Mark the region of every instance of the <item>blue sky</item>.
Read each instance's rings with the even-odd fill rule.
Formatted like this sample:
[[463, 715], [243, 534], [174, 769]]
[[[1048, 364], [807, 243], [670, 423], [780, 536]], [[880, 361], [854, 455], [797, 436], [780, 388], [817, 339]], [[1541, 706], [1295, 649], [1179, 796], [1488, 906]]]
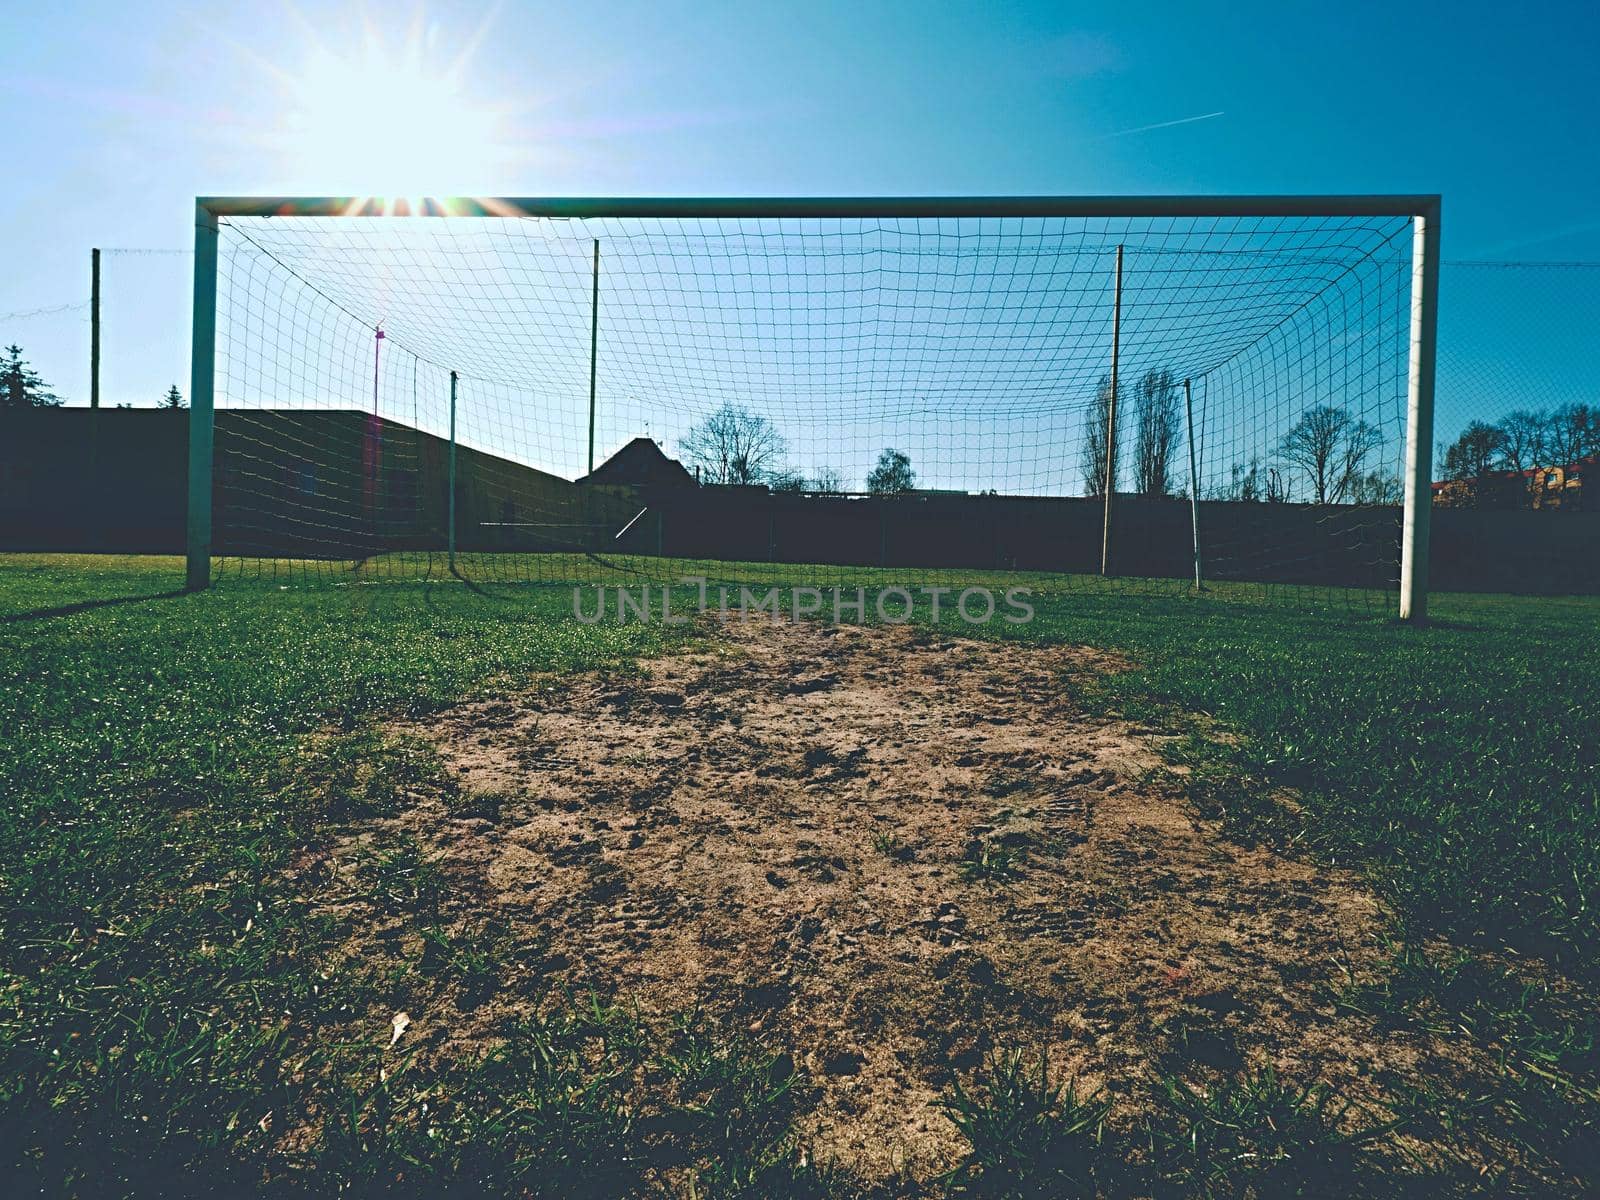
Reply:
[[[1446, 258], [1600, 259], [1600, 157], [1593, 153], [1600, 16], [1592, 5], [1268, 4], [725, 3], [443, 4], [425, 6], [429, 48], [446, 61], [473, 43], [462, 99], [493, 114], [506, 155], [480, 178], [441, 180], [450, 190], [508, 194], [800, 194], [1438, 191], [1444, 193]], [[301, 151], [285, 110], [316, 43], [337, 55], [355, 52], [363, 14], [399, 39], [413, 12], [405, 6], [122, 3], [10, 5], [0, 32], [0, 115], [13, 167], [0, 203], [0, 314], [82, 302], [90, 247], [185, 247], [195, 193], [321, 193], [364, 188]], [[143, 255], [108, 261], [108, 337], [107, 402], [139, 401], [168, 374], [185, 384], [186, 263]], [[0, 320], [0, 341], [17, 340], [70, 401], [85, 399], [86, 327], [81, 311]], [[1452, 325], [1446, 291], [1446, 331], [1479, 355], [1497, 320]]]

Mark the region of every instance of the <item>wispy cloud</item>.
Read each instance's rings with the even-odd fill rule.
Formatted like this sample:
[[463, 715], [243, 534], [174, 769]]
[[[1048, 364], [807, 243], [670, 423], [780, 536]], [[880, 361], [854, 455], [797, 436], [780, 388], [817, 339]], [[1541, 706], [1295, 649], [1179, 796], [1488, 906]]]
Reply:
[[1225, 111], [1218, 111], [1149, 124], [1101, 135], [1102, 139], [1116, 138], [1205, 121], [1224, 116]]

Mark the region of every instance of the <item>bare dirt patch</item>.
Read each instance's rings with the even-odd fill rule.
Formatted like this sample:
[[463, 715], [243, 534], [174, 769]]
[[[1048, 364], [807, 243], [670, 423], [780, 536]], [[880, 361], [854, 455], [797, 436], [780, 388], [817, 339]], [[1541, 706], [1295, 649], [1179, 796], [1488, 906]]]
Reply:
[[1331, 991], [1348, 964], [1370, 956], [1378, 908], [1348, 874], [1228, 842], [1184, 802], [1180, 782], [1160, 769], [1155, 732], [1090, 714], [1080, 700], [1089, 681], [1124, 665], [1102, 652], [959, 639], [905, 627], [863, 628], [764, 622], [717, 627], [699, 651], [647, 663], [644, 674], [596, 675], [460, 708], [394, 731], [430, 740], [461, 785], [467, 803], [429, 799], [395, 819], [436, 854], [466, 919], [491, 923], [537, 960], [490, 999], [451, 1016], [450, 1045], [489, 1038], [507, 1012], [538, 1005], [555, 982], [634, 999], [647, 1015], [699, 1008], [788, 1049], [819, 1087], [808, 1130], [819, 1150], [880, 1178], [898, 1169], [923, 1178], [953, 1162], [960, 1148], [936, 1098], [993, 1045], [1020, 1045], [1137, 1108], [1154, 1072], [1221, 1073], [1269, 1062], [1288, 1075], [1329, 1078], [1358, 1097], [1375, 1071], [1400, 1067], [1405, 1048], [1336, 1013]]

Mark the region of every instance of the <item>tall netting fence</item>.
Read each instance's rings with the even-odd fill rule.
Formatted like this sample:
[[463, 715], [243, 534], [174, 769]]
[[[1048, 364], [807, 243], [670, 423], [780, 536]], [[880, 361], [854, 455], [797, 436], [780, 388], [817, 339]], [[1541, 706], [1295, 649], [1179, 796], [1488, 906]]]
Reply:
[[409, 578], [568, 583], [705, 579], [835, 586], [889, 577], [906, 584], [1012, 573], [1039, 587], [1193, 590], [1196, 524], [1203, 585], [1216, 592], [1388, 607], [1397, 595], [1413, 223], [1406, 217], [737, 219], [225, 217], [219, 233], [214, 508], [217, 570], [368, 581]]
[[1434, 528], [1432, 567], [1437, 586], [1457, 590], [1574, 593], [1600, 593], [1600, 387], [1595, 370], [1596, 330], [1600, 328], [1600, 262], [1479, 262], [1446, 260], [1442, 268], [1433, 486]]

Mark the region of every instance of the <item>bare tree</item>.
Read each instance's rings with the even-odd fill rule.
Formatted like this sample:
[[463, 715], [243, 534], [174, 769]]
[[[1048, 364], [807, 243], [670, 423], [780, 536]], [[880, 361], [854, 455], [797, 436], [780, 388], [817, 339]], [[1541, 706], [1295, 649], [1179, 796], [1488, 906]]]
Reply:
[[1448, 478], [1456, 480], [1478, 479], [1487, 476], [1495, 467], [1505, 450], [1506, 434], [1500, 427], [1475, 420], [1469, 424], [1456, 441], [1446, 448], [1443, 457], [1443, 470]]
[[1364, 421], [1352, 417], [1347, 410], [1329, 405], [1320, 405], [1309, 409], [1282, 440], [1279, 452], [1285, 461], [1305, 473], [1311, 485], [1314, 502], [1321, 504], [1332, 503], [1349, 498], [1365, 471], [1365, 461], [1381, 442], [1381, 432]]
[[1502, 460], [1507, 469], [1519, 472], [1543, 465], [1547, 442], [1547, 433], [1551, 414], [1526, 410], [1516, 410], [1507, 415], [1499, 424], [1505, 439], [1501, 448]]
[[1211, 499], [1253, 502], [1262, 500], [1262, 492], [1260, 474], [1260, 461], [1254, 458], [1247, 467], [1243, 462], [1234, 463], [1230, 469], [1230, 479], [1228, 483], [1219, 485], [1213, 489]]
[[1177, 389], [1170, 370], [1150, 369], [1140, 380], [1135, 397], [1136, 442], [1135, 449], [1135, 490], [1143, 495], [1155, 497], [1168, 495], [1172, 490], [1171, 467], [1176, 451], [1178, 436], [1178, 402]]
[[1382, 444], [1382, 434], [1377, 428], [1358, 418], [1348, 425], [1339, 458], [1340, 470], [1335, 482], [1333, 502], [1357, 502], [1356, 494], [1366, 475], [1366, 461]]
[[679, 442], [680, 450], [697, 469], [705, 483], [745, 485], [759, 483], [775, 472], [786, 448], [784, 441], [767, 419], [733, 404], [726, 404], [691, 428]]
[[1094, 400], [1091, 406], [1082, 451], [1081, 467], [1085, 495], [1095, 497], [1103, 495], [1106, 481], [1107, 438], [1111, 403], [1111, 388], [1109, 378], [1101, 377]]
[[1548, 465], [1565, 466], [1575, 462], [1590, 454], [1600, 453], [1600, 412], [1583, 403], [1565, 405], [1550, 414], [1547, 430], [1547, 447], [1550, 461]]
[[1354, 483], [1349, 491], [1349, 498], [1354, 504], [1375, 505], [1399, 504], [1403, 497], [1403, 489], [1399, 478], [1394, 472], [1379, 468], [1368, 472]]
[[867, 490], [874, 495], [897, 495], [910, 491], [915, 485], [915, 476], [908, 455], [889, 447], [881, 453], [877, 463], [867, 477]]
[[1287, 473], [1274, 465], [1269, 465], [1265, 473], [1262, 498], [1265, 502], [1275, 504], [1288, 502], [1290, 498], [1290, 485]]
[[817, 471], [812, 481], [811, 490], [820, 494], [839, 494], [845, 490], [843, 477], [840, 472], [832, 468], [822, 468]]
[[837, 470], [830, 468], [820, 468], [814, 476], [807, 476], [803, 471], [781, 468], [767, 473], [765, 481], [772, 492], [795, 494], [838, 494], [844, 491], [843, 477]]

